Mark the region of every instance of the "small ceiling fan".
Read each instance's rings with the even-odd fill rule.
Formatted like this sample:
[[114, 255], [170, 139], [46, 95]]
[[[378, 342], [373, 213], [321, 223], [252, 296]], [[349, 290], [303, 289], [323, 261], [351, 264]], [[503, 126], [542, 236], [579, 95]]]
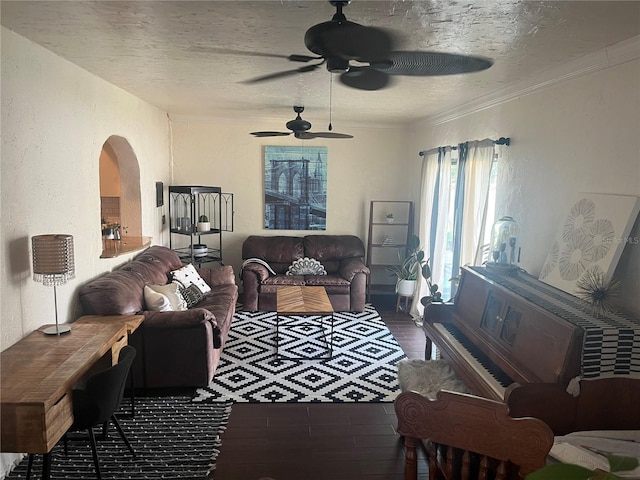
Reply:
[[304, 111], [304, 107], [300, 106], [294, 106], [293, 109], [297, 114], [296, 118], [287, 122], [286, 127], [292, 132], [261, 131], [253, 132], [250, 134], [259, 137], [286, 136], [293, 134], [296, 138], [301, 139], [327, 138], [340, 139], [354, 138], [352, 135], [332, 132], [310, 132], [311, 127], [311, 123], [302, 119], [300, 114]]
[[481, 57], [429, 51], [396, 51], [393, 47], [394, 41], [391, 34], [380, 28], [361, 25], [347, 20], [341, 9], [352, 0], [330, 0], [331, 4], [336, 7], [336, 12], [331, 20], [311, 27], [305, 32], [304, 41], [307, 48], [318, 56], [265, 54], [265, 56], [284, 57], [290, 61], [307, 63], [316, 60], [320, 62], [293, 69], [274, 73], [250, 79], [244, 83], [256, 83], [314, 71], [324, 64], [331, 73], [339, 73], [341, 83], [360, 90], [378, 90], [390, 85], [392, 75], [419, 76], [432, 76], [469, 73], [485, 70], [493, 65], [492, 60]]

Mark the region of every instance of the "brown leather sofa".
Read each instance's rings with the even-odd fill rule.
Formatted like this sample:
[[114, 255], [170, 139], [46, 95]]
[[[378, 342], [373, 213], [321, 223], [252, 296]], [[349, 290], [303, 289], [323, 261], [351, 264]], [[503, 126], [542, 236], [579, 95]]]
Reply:
[[[366, 287], [366, 276], [370, 271], [363, 262], [365, 251], [363, 243], [357, 236], [347, 235], [308, 235], [303, 237], [291, 236], [253, 236], [247, 238], [243, 243], [242, 250], [243, 265], [241, 275], [243, 286], [243, 309], [247, 311], [276, 311], [276, 290], [278, 286], [291, 285], [324, 286], [335, 311], [346, 311], [361, 312], [365, 309]], [[319, 261], [326, 271], [326, 275], [286, 275], [287, 271], [294, 261], [307, 257]]]
[[230, 328], [238, 296], [238, 291], [232, 266], [196, 269], [211, 289], [204, 299], [188, 310], [159, 312], [146, 310], [143, 292], [145, 285], [163, 285], [169, 283], [169, 273], [182, 267], [182, 262], [175, 252], [163, 246], [152, 246], [121, 267], [102, 276], [81, 287], [79, 297], [85, 315], [113, 315], [144, 314], [144, 322], [130, 337], [129, 342], [138, 352], [134, 366], [134, 380], [136, 387], [153, 388], [206, 386], [211, 382]]

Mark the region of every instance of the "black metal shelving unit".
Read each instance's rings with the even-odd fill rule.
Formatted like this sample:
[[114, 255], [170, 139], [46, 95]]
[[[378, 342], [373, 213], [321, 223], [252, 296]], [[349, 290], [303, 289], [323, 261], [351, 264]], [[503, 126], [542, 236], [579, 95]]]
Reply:
[[[222, 192], [221, 187], [207, 186], [169, 186], [170, 248], [176, 252], [184, 263], [200, 264], [214, 262], [223, 263], [223, 232], [233, 231], [233, 194]], [[201, 252], [194, 249], [194, 245], [206, 245], [206, 249]], [[209, 225], [198, 221], [202, 215], [206, 215]]]

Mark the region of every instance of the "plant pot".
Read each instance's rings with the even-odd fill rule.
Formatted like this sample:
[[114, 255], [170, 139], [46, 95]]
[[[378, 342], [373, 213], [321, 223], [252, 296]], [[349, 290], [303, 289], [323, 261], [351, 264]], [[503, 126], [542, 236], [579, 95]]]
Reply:
[[415, 293], [416, 288], [417, 284], [417, 280], [400, 280], [397, 285], [396, 292], [397, 290], [398, 295], [412, 297]]
[[200, 232], [207, 232], [211, 230], [211, 226], [210, 222], [197, 222], [197, 231]]
[[387, 217], [386, 220], [388, 224], [393, 224], [394, 222], [394, 218], [392, 217]]

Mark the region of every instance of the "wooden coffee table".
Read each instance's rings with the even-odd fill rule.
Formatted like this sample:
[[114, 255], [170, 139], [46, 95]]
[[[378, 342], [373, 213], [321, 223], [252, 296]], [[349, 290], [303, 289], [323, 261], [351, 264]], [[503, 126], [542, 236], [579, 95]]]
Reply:
[[[299, 360], [307, 360], [331, 358], [333, 353], [333, 344], [334, 310], [324, 287], [318, 286], [281, 286], [276, 289], [277, 302], [276, 311], [276, 357]], [[280, 328], [291, 328], [292, 326], [301, 327], [311, 326], [322, 329], [322, 337], [328, 354], [293, 358], [288, 356], [281, 355], [279, 351], [280, 335]], [[326, 317], [330, 318], [329, 329], [329, 338], [327, 338], [324, 321]], [[302, 322], [298, 319], [283, 319], [282, 316], [302, 316], [307, 317]]]

